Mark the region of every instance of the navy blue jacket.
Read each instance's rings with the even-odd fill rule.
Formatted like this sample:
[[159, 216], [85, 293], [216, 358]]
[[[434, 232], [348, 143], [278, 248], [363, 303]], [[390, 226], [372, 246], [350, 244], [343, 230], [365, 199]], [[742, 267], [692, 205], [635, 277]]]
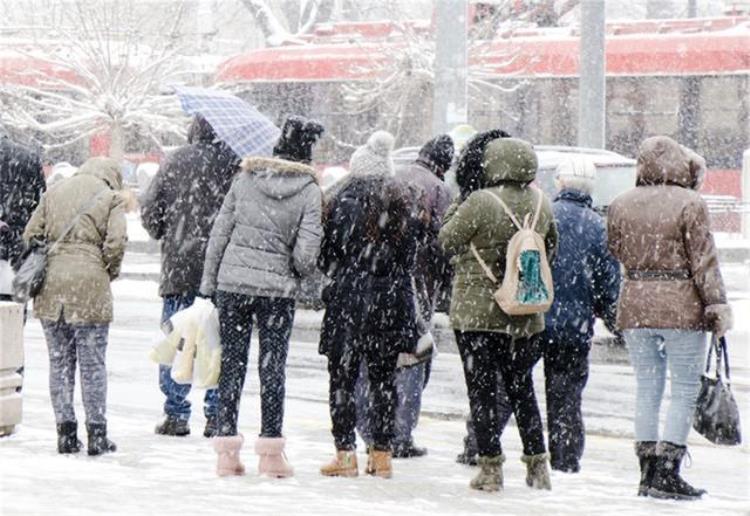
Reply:
[[552, 265], [555, 294], [554, 303], [546, 315], [546, 333], [548, 338], [555, 341], [589, 342], [593, 335], [594, 319], [598, 317], [610, 321], [614, 320], [621, 279], [619, 265], [607, 249], [607, 234], [604, 221], [592, 208], [592, 200], [589, 195], [579, 191], [567, 189], [560, 192], [553, 203], [553, 210], [559, 235], [558, 250]]

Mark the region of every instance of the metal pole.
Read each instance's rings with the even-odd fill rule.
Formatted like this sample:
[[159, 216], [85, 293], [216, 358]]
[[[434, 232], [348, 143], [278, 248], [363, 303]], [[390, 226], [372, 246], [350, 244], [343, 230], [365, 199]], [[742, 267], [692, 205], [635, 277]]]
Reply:
[[581, 147], [604, 148], [605, 144], [606, 86], [605, 74], [606, 68], [605, 45], [605, 0], [582, 0], [581, 5], [581, 25], [580, 48], [579, 83], [578, 143]]
[[743, 210], [747, 210], [742, 212], [742, 234], [744, 239], [750, 239], [750, 149], [747, 149], [743, 155], [742, 182], [741, 198], [742, 202]]
[[[678, 122], [680, 143], [692, 149], [697, 150], [699, 142], [701, 102], [701, 78], [696, 76], [685, 76], [680, 81], [680, 95], [678, 117]], [[695, 18], [697, 8], [695, 0], [688, 0], [688, 18]]]
[[697, 0], [688, 0], [687, 17], [689, 18], [693, 18], [697, 17]]
[[433, 134], [445, 133], [458, 124], [467, 123], [468, 117], [467, 88], [467, 9], [468, 5], [466, 0], [434, 0], [436, 45], [433, 102], [433, 117], [432, 124]]

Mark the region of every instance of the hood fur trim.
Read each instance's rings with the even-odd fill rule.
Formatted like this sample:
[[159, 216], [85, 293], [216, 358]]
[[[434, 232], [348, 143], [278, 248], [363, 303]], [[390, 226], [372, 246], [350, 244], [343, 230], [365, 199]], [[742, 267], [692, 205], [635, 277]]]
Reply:
[[260, 157], [247, 157], [242, 160], [241, 165], [242, 170], [251, 173], [270, 169], [276, 172], [294, 174], [307, 174], [313, 177], [316, 183], [319, 183], [317, 172], [313, 167], [302, 163], [290, 161], [278, 158]]

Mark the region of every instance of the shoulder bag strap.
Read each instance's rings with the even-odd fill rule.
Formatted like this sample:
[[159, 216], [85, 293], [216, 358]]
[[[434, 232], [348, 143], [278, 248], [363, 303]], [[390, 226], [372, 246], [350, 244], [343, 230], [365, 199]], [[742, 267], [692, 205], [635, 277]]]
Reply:
[[73, 229], [77, 224], [83, 215], [96, 205], [97, 201], [110, 189], [106, 187], [100, 191], [87, 203], [82, 206], [68, 225], [64, 229], [60, 236], [53, 243], [48, 249], [48, 253], [55, 249], [59, 244]]

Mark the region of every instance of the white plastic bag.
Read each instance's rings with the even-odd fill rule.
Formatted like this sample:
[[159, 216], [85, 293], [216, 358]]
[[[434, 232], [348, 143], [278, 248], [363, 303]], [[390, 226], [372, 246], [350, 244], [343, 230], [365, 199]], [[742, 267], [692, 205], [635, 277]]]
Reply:
[[198, 334], [194, 376], [194, 383], [197, 387], [209, 389], [216, 388], [218, 385], [221, 363], [221, 344], [219, 330], [219, 326], [218, 309], [213, 309], [204, 319], [200, 325]]
[[[184, 384], [193, 384], [195, 361], [198, 354], [199, 343], [206, 340], [205, 335], [211, 335], [211, 344], [214, 348], [218, 348], [218, 362], [220, 362], [220, 345], [214, 341], [218, 341], [218, 318], [215, 314], [216, 310], [211, 301], [198, 298], [191, 306], [176, 313], [162, 325], [162, 329], [166, 336], [163, 340], [158, 341], [149, 354], [151, 359], [160, 364], [172, 366], [171, 378], [177, 383]], [[218, 372], [210, 371], [211, 375], [204, 372], [207, 368], [202, 365], [200, 380], [206, 375], [211, 381], [215, 375], [215, 383], [218, 383]], [[207, 332], [204, 328], [212, 317], [215, 318], [215, 340], [212, 331]], [[201, 360], [205, 353], [201, 351]]]

